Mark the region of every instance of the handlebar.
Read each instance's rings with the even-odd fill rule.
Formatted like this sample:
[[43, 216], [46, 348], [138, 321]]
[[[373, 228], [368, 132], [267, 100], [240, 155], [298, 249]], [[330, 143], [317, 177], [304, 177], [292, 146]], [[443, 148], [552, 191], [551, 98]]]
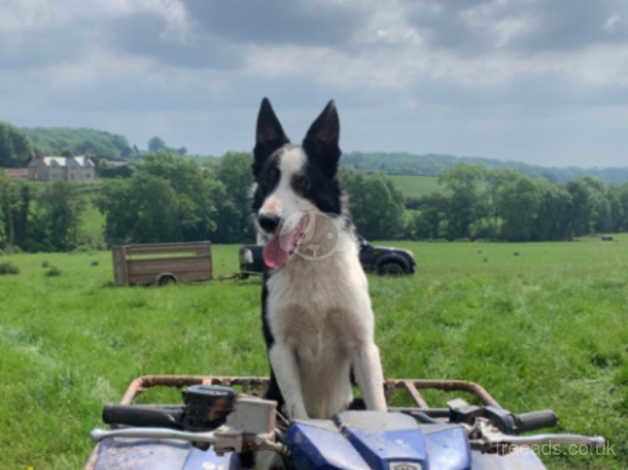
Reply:
[[211, 444], [217, 453], [228, 451], [241, 452], [247, 450], [257, 451], [262, 450], [268, 450], [276, 452], [282, 455], [288, 455], [288, 450], [284, 445], [274, 440], [272, 434], [265, 433], [249, 434], [229, 427], [224, 426], [213, 431], [197, 432], [184, 431], [162, 428], [146, 427], [126, 428], [110, 430], [94, 429], [89, 434], [96, 443], [108, 438], [168, 439], [187, 441], [196, 444]]
[[552, 410], [547, 409], [547, 410], [534, 411], [520, 414], [514, 414], [513, 416], [515, 423], [517, 432], [526, 432], [556, 426], [557, 422], [557, 418]]
[[103, 408], [102, 419], [104, 423], [109, 424], [123, 425], [141, 427], [165, 428], [176, 429], [182, 429], [181, 423], [184, 411], [184, 407], [179, 405], [163, 406], [139, 405], [105, 405]]

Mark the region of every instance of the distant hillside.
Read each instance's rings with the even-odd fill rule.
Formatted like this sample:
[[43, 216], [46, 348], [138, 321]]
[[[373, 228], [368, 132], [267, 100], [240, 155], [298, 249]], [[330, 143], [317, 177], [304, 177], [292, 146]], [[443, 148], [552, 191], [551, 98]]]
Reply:
[[129, 156], [133, 151], [125, 137], [107, 132], [98, 130], [83, 128], [21, 128], [35, 148], [48, 155], [60, 155], [67, 150], [76, 155], [88, 153], [95, 157], [125, 158]]
[[370, 153], [352, 152], [343, 155], [342, 163], [346, 166], [350, 166], [369, 171], [380, 171], [391, 174], [400, 175], [412, 175], [435, 176], [458, 163], [466, 163], [475, 164], [491, 168], [497, 168], [517, 170], [529, 175], [545, 178], [550, 181], [564, 183], [577, 177], [587, 175], [596, 177], [609, 184], [622, 184], [628, 182], [628, 167], [610, 168], [545, 167], [518, 162], [475, 157], [458, 157], [450, 155], [428, 154], [421, 155], [406, 153]]

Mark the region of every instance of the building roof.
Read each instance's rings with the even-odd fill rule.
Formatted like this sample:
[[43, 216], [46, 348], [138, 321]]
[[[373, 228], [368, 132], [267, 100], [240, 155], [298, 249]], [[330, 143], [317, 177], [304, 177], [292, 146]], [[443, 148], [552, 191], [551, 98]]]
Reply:
[[40, 159], [32, 160], [28, 167], [38, 166], [42, 161], [45, 166], [54, 167], [65, 167], [76, 166], [84, 168], [94, 167], [95, 166], [93, 162], [89, 157], [83, 156], [68, 157], [60, 156], [45, 156]]

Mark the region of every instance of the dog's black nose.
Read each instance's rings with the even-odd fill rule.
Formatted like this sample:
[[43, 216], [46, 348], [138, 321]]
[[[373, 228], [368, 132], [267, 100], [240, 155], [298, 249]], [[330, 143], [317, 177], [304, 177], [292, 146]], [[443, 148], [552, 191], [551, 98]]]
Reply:
[[262, 214], [258, 216], [258, 222], [261, 228], [267, 232], [273, 232], [278, 226], [280, 222], [280, 217], [275, 215]]

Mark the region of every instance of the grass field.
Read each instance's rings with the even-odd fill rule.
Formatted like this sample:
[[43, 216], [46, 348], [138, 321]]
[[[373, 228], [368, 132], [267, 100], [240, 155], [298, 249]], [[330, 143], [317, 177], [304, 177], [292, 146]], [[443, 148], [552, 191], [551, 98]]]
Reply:
[[[615, 455], [576, 457], [564, 455], [546, 459], [552, 468], [628, 468], [628, 350], [628, 235], [621, 235], [612, 244], [593, 239], [569, 243], [507, 244], [463, 243], [398, 243], [415, 251], [419, 271], [414, 276], [397, 279], [370, 277], [370, 286], [377, 318], [377, 340], [381, 348], [385, 372], [389, 377], [460, 378], [481, 382], [504, 406], [516, 412], [552, 407], [560, 417], [559, 430], [603, 435], [609, 438]], [[80, 469], [92, 448], [87, 431], [98, 424], [102, 403], [119, 400], [129, 381], [137, 375], [150, 373], [229, 374], [266, 375], [267, 367], [259, 321], [259, 279], [222, 281], [157, 288], [113, 288], [109, 252], [65, 254], [21, 254], [0, 257], [20, 267], [19, 276], [0, 276], [0, 469]], [[214, 246], [216, 274], [229, 274], [237, 268], [237, 246]], [[45, 277], [44, 260], [62, 270], [59, 277]]]
[[410, 175], [388, 175], [393, 181], [399, 190], [407, 197], [419, 197], [434, 192], [442, 191], [442, 187], [439, 185], [437, 177], [430, 176]]

